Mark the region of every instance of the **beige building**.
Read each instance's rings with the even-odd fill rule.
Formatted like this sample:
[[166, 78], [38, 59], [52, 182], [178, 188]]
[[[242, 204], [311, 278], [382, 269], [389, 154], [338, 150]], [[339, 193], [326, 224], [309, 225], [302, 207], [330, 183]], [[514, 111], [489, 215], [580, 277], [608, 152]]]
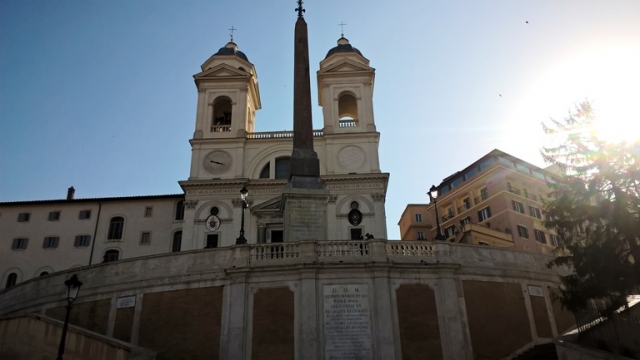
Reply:
[[[436, 187], [439, 195], [436, 199], [441, 230], [446, 240], [451, 242], [506, 247], [536, 252], [551, 253], [559, 243], [556, 233], [544, 227], [543, 201], [550, 191], [547, 184], [552, 181], [556, 175], [498, 150], [494, 150], [464, 169], [446, 178]], [[428, 204], [409, 204], [405, 209], [399, 221], [401, 240], [433, 240], [437, 233], [435, 204], [433, 200]]]
[[[192, 149], [191, 170], [188, 179], [180, 182], [185, 194], [91, 199], [75, 197], [71, 189], [66, 199], [0, 203], [0, 289], [41, 275], [76, 267], [157, 254], [234, 245], [241, 229], [242, 205], [239, 192], [245, 185], [249, 192], [244, 227], [249, 244], [283, 242], [283, 217], [280, 204], [282, 191], [289, 177], [289, 161], [293, 146], [293, 131], [255, 132], [256, 113], [261, 107], [257, 70], [234, 42], [229, 42], [203, 64], [199, 73], [194, 76], [198, 99], [194, 134], [190, 141]], [[376, 130], [372, 103], [375, 72], [365, 57], [343, 37], [320, 63], [317, 75], [320, 105], [323, 109], [324, 128], [313, 131], [314, 146], [320, 161], [320, 174], [330, 192], [327, 213], [326, 235], [331, 240], [360, 239], [369, 234], [384, 240], [387, 236], [384, 206], [389, 174], [381, 172], [378, 154], [379, 134]]]

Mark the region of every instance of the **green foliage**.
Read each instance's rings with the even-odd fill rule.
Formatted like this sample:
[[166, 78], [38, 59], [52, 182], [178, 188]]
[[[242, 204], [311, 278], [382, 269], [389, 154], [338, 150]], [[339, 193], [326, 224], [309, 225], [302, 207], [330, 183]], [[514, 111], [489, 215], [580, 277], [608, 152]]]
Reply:
[[557, 256], [548, 266], [567, 266], [574, 271], [571, 275], [561, 276], [563, 286], [559, 298], [563, 306], [573, 311], [584, 308], [590, 299], [602, 299], [611, 304], [606, 312], [612, 311], [626, 303], [627, 295], [637, 293], [640, 287], [640, 140], [633, 143], [609, 143], [598, 137], [593, 125], [596, 120], [589, 102], [577, 104], [575, 111], [562, 121], [552, 120], [551, 125], [543, 124], [543, 129], [557, 144], [542, 149], [542, 154], [546, 162], [557, 166], [564, 174], [557, 182], [550, 184], [551, 190], [550, 199], [545, 205], [547, 219], [544, 225], [557, 231], [561, 241]]

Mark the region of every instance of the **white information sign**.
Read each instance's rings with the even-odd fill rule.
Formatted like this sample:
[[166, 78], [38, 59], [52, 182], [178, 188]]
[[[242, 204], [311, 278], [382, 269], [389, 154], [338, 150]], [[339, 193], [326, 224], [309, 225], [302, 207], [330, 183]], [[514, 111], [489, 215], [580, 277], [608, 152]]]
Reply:
[[129, 297], [124, 297], [118, 298], [117, 303], [117, 308], [126, 308], [135, 306], [136, 300], [136, 296], [127, 296]]
[[323, 291], [324, 332], [325, 336], [325, 360], [354, 359], [362, 360], [372, 359], [372, 352], [370, 302], [368, 285], [324, 285]]
[[540, 286], [538, 286], [528, 285], [528, 289], [530, 296], [544, 297], [543, 288]]

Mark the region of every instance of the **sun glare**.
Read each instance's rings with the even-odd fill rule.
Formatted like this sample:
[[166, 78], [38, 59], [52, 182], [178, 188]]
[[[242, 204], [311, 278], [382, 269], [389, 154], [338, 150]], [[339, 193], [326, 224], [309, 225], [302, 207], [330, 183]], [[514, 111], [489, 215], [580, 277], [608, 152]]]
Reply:
[[538, 121], [543, 121], [552, 118], [560, 121], [567, 116], [569, 111], [573, 111], [573, 105], [586, 100], [590, 101], [597, 119], [593, 129], [598, 137], [608, 142], [635, 141], [640, 140], [640, 110], [638, 106], [640, 102], [640, 44], [610, 44], [603, 46], [597, 46], [563, 59], [547, 70], [530, 90], [526, 104], [527, 108], [534, 109], [538, 114], [545, 113]]

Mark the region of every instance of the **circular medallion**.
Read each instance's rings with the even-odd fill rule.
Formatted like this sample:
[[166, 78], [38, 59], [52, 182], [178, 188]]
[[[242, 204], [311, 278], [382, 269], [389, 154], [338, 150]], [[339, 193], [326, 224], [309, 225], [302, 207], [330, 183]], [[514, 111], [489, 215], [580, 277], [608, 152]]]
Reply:
[[358, 147], [351, 145], [344, 147], [339, 153], [338, 156], [338, 160], [341, 166], [346, 169], [357, 169], [361, 167], [364, 163], [365, 157], [364, 152]]
[[215, 231], [219, 229], [221, 223], [219, 218], [215, 215], [211, 215], [206, 219], [205, 223], [206, 227], [209, 231]]
[[349, 223], [355, 226], [360, 224], [362, 220], [362, 214], [359, 210], [355, 209], [353, 209], [348, 213], [348, 217]]
[[220, 175], [226, 173], [230, 169], [232, 162], [232, 158], [230, 154], [225, 151], [217, 150], [211, 152], [205, 156], [203, 163], [205, 170], [214, 175]]

